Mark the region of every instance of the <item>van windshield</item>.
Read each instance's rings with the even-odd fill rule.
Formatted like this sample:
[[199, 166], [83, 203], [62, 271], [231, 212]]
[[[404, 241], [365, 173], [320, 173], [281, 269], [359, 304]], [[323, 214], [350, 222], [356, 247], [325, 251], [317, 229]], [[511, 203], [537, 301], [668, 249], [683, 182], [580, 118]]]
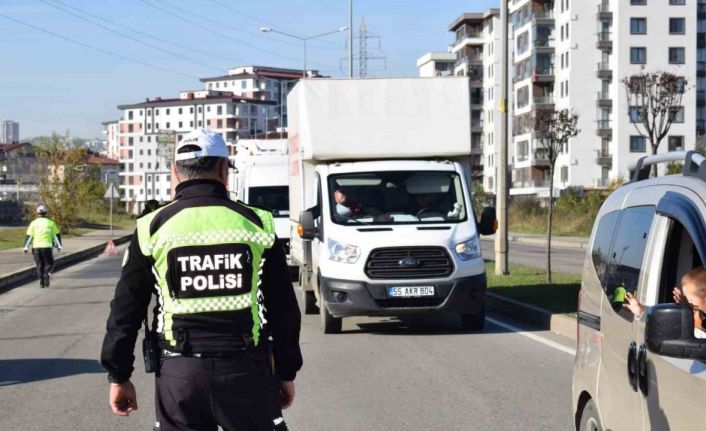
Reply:
[[288, 217], [289, 213], [289, 197], [288, 186], [266, 186], [262, 187], [250, 187], [248, 190], [248, 198], [246, 203], [266, 208], [272, 211], [275, 217]]
[[331, 219], [338, 224], [364, 224], [368, 225], [393, 224], [458, 223], [466, 220], [467, 214], [461, 180], [459, 175], [453, 172], [423, 171], [393, 171], [387, 172], [342, 174], [329, 177]]

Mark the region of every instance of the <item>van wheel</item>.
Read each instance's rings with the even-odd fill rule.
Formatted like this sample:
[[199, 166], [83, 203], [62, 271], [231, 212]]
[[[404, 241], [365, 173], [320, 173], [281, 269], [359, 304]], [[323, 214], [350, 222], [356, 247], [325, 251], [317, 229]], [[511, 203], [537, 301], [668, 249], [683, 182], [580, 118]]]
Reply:
[[581, 415], [581, 419], [579, 425], [579, 431], [604, 431], [602, 426], [597, 412], [593, 400], [589, 400], [584, 407]]
[[461, 314], [461, 325], [464, 330], [473, 331], [479, 331], [483, 329], [485, 324], [485, 306], [484, 304], [477, 314]]
[[321, 298], [321, 303], [319, 309], [321, 320], [321, 327], [324, 334], [336, 334], [341, 332], [342, 326], [342, 318], [337, 318], [332, 316], [328, 311], [325, 302], [323, 298]]
[[303, 296], [302, 301], [304, 310], [304, 314], [309, 315], [313, 315], [318, 313], [319, 309], [316, 304], [316, 299], [315, 295], [313, 291], [303, 291]]

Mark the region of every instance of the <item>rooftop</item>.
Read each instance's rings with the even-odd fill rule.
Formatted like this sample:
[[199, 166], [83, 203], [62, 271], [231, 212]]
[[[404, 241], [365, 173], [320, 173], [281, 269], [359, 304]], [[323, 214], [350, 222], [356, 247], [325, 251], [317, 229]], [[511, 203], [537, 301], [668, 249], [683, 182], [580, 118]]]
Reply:
[[168, 106], [191, 105], [197, 103], [215, 103], [224, 101], [247, 102], [256, 104], [271, 105], [276, 105], [276, 101], [265, 101], [263, 100], [239, 96], [229, 93], [230, 94], [214, 95], [209, 95], [205, 97], [193, 98], [189, 99], [175, 98], [164, 99], [159, 97], [151, 100], [147, 99], [143, 102], [132, 104], [122, 105], [118, 105], [118, 109], [122, 110], [127, 109], [133, 109], [142, 107], [161, 106]]
[[495, 16], [499, 16], [501, 10], [497, 8], [493, 8], [483, 13], [464, 13], [459, 16], [449, 25], [449, 31], [454, 31], [463, 24], [467, 22], [478, 21], [482, 21], [488, 18]]

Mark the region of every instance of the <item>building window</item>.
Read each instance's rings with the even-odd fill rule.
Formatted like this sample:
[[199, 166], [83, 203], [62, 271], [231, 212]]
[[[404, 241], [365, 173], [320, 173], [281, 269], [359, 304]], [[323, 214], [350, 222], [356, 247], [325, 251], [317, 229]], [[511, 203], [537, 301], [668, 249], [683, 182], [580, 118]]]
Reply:
[[178, 121], [178, 128], [181, 129], [182, 129], [183, 125], [184, 124], [180, 121], [179, 123]]
[[140, 110], [139, 113], [140, 116], [144, 115], [143, 114], [143, 110]]
[[190, 112], [192, 115], [194, 111], [193, 108], [194, 107], [190, 107]]
[[200, 105], [198, 108], [198, 113], [201, 113], [202, 112], [202, 108]]
[[645, 152], [646, 150], [646, 141], [644, 136], [636, 136], [634, 135], [630, 137], [630, 152]]
[[685, 19], [683, 18], [670, 18], [669, 21], [669, 33], [672, 34], [685, 34]]
[[631, 64], [646, 64], [646, 47], [630, 47], [630, 60]]
[[670, 0], [669, 3], [671, 5], [685, 5], [686, 3], [686, 1], [684, 0]]
[[191, 128], [193, 128], [194, 124], [193, 120], [192, 122], [191, 120], [189, 126]]
[[673, 123], [684, 123], [684, 108], [682, 107], [675, 107], [677, 108], [673, 108], [674, 116]]
[[148, 149], [147, 152], [147, 156], [151, 156], [151, 149]]
[[243, 80], [241, 82], [241, 88], [244, 89], [246, 88], [246, 82], [247, 81]]
[[167, 122], [166, 125], [166, 129], [170, 129], [170, 122]]
[[132, 146], [134, 143], [134, 139], [133, 137], [129, 137], [128, 140], [128, 145]]
[[520, 55], [524, 53], [528, 50], [529, 46], [529, 32], [525, 32], [523, 33], [517, 37], [517, 55]]
[[630, 22], [631, 34], [647, 34], [646, 23], [647, 22], [646, 18], [631, 18]]
[[220, 129], [221, 127], [222, 129], [222, 120], [220, 119], [219, 118], [216, 122], [216, 128]]
[[526, 86], [519, 89], [518, 88], [517, 95], [517, 108], [519, 109], [524, 107], [528, 105], [529, 103], [529, 86]]
[[220, 105], [218, 106], [217, 107], [217, 115], [222, 115], [222, 106]]
[[168, 107], [166, 110], [166, 115], [170, 115], [170, 110]]
[[155, 130], [159, 130], [159, 123], [155, 123]]
[[139, 155], [142, 156], [144, 154], [144, 150], [140, 149], [139, 151]]
[[129, 110], [128, 113], [128, 120], [132, 120], [133, 118], [133, 111]]
[[142, 162], [140, 163], [139, 164], [139, 168], [142, 169], [143, 169], [144, 165]]
[[151, 143], [151, 136], [147, 136], [147, 142], [150, 143]]
[[639, 106], [631, 106], [629, 109], [629, 115], [631, 123], [640, 123], [643, 121], [641, 116], [641, 112], [642, 112], [644, 108]]
[[147, 129], [150, 130], [151, 130], [151, 123], [147, 123]]
[[159, 116], [159, 109], [155, 109], [155, 116]]
[[669, 136], [668, 139], [668, 147], [669, 151], [683, 151], [684, 149], [684, 137], [682, 136]]
[[685, 64], [685, 48], [681, 47], [669, 47], [669, 64]]
[[561, 169], [561, 182], [565, 183], [568, 182], [568, 166], [562, 166]]
[[178, 114], [182, 114], [182, 108], [178, 108]]
[[211, 111], [210, 106], [207, 106], [206, 111], [209, 112]]
[[647, 5], [647, 0], [631, 0], [630, 3], [632, 5]]
[[200, 119], [198, 122], [198, 127], [202, 127], [202, 122]]

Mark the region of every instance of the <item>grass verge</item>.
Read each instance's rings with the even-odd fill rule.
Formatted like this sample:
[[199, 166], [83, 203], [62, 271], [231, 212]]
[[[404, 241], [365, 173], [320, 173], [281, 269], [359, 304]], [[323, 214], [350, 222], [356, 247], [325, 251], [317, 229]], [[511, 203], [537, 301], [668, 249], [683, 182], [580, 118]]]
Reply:
[[576, 312], [578, 292], [580, 288], [581, 279], [580, 275], [575, 274], [553, 273], [553, 284], [548, 285], [545, 280], [546, 276], [543, 270], [526, 266], [510, 264], [510, 276], [495, 276], [495, 262], [486, 262], [486, 268], [489, 292], [522, 302], [540, 307], [554, 313], [570, 314]]
[[[0, 228], [0, 250], [3, 250], [15, 248], [19, 248], [23, 246], [27, 227], [4, 227]], [[71, 234], [62, 235], [62, 238], [69, 238], [82, 235], [92, 230], [90, 229], [74, 229]]]

